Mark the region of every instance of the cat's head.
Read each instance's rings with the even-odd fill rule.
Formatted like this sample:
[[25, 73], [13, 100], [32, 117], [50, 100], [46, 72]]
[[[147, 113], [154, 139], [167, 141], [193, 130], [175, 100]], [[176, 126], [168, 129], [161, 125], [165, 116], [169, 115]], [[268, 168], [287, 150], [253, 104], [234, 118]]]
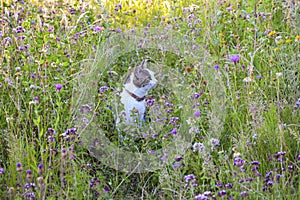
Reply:
[[125, 84], [131, 83], [132, 84], [137, 88], [143, 89], [143, 90], [147, 91], [151, 89], [156, 86], [157, 82], [157, 81], [154, 75], [154, 72], [148, 69], [147, 68], [147, 60], [143, 60], [143, 61], [140, 65], [136, 66], [134, 70], [132, 75], [126, 79]]

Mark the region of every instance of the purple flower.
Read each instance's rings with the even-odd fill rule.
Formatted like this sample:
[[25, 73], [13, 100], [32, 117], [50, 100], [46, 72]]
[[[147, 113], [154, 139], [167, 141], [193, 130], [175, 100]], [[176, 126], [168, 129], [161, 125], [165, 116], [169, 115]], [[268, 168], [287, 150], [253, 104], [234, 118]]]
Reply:
[[220, 141], [218, 139], [213, 138], [212, 137], [211, 142], [214, 146], [220, 146]]
[[215, 70], [219, 70], [220, 69], [219, 65], [216, 65], [214, 66]]
[[56, 85], [56, 90], [60, 91], [62, 88], [62, 84], [56, 84], [55, 87]]
[[222, 190], [218, 192], [218, 196], [222, 197], [223, 196], [227, 194], [226, 190]]
[[146, 100], [147, 106], [151, 106], [154, 105], [155, 101], [155, 99], [153, 98], [149, 98]]
[[230, 183], [228, 183], [224, 186], [228, 189], [230, 189], [234, 186]]
[[200, 94], [198, 93], [194, 93], [194, 99], [198, 99], [201, 95], [201, 92]]
[[43, 162], [42, 164], [41, 162], [38, 166], [39, 169], [42, 169], [44, 166]]
[[231, 55], [229, 58], [229, 60], [233, 62], [233, 63], [237, 63], [239, 61], [240, 57], [238, 54], [233, 54], [235, 55]]
[[175, 128], [173, 128], [171, 132], [168, 133], [176, 135], [177, 133], [177, 129]]
[[105, 192], [109, 193], [108, 192], [111, 190], [107, 187], [104, 187]]
[[274, 182], [275, 181], [269, 180], [267, 181], [267, 185], [272, 186], [273, 186]]
[[221, 183], [217, 183], [216, 186], [219, 187], [223, 187], [223, 184]]
[[196, 117], [200, 117], [200, 110], [196, 110], [194, 113], [195, 118]]
[[234, 165], [238, 166], [239, 167], [243, 166], [245, 162], [244, 160], [238, 157], [239, 158], [235, 158], [234, 161]]
[[99, 91], [101, 92], [105, 92], [108, 91], [108, 87], [107, 86], [104, 86], [100, 87]]
[[17, 168], [20, 168], [21, 167], [21, 163], [19, 161], [16, 165]]
[[260, 162], [258, 161], [253, 161], [252, 160], [251, 165], [260, 165]]
[[200, 142], [198, 143], [194, 143], [193, 148], [193, 150], [194, 152], [198, 150], [198, 151], [203, 152], [205, 150], [205, 146], [201, 143]]
[[206, 200], [209, 198], [203, 194], [198, 194], [200, 195], [196, 195], [194, 198], [194, 200]]
[[241, 197], [245, 197], [248, 196], [248, 193], [245, 191], [244, 191], [240, 193]]
[[196, 177], [194, 174], [190, 174], [185, 176], [184, 177], [185, 182], [189, 182], [197, 178]]
[[26, 170], [26, 174], [32, 175], [30, 174], [32, 174], [32, 170]]
[[94, 27], [94, 31], [99, 32], [103, 30], [104, 28], [99, 26], [95, 26], [97, 27]]
[[5, 170], [4, 172], [4, 168], [0, 167], [0, 175], [3, 174], [4, 174]]

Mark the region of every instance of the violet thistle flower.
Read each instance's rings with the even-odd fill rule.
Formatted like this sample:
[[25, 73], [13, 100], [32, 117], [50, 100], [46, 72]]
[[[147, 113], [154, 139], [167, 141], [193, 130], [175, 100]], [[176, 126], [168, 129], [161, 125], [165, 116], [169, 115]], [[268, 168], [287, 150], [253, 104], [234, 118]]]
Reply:
[[30, 170], [26, 170], [26, 177], [28, 181], [29, 183], [29, 181], [32, 177], [32, 170], [28, 169]]
[[211, 142], [214, 146], [220, 146], [220, 141], [218, 139], [213, 138], [212, 137]]
[[44, 171], [44, 164], [42, 163], [41, 162], [38, 166], [38, 174], [40, 174], [41, 175]]
[[227, 194], [226, 190], [222, 190], [218, 192], [218, 196], [220, 196], [221, 197], [226, 195]]
[[203, 194], [198, 194], [200, 195], [196, 195], [194, 198], [194, 200], [206, 200], [209, 198]]
[[65, 159], [66, 158], [68, 154], [66, 150], [64, 149], [62, 149], [61, 152], [62, 159]]
[[244, 165], [245, 161], [242, 159], [238, 157], [234, 159], [234, 165], [240, 167]]
[[248, 195], [247, 191], [243, 191], [240, 193], [241, 197], [247, 197]]
[[229, 58], [229, 60], [235, 64], [240, 60], [240, 56], [237, 54], [233, 54], [235, 55], [231, 55]]
[[230, 183], [228, 183], [224, 186], [228, 189], [230, 189], [234, 186]]
[[104, 189], [105, 192], [108, 193], [110, 192], [110, 189], [109, 188], [105, 186]]
[[99, 90], [99, 92], [103, 93], [107, 91], [108, 91], [108, 87], [106, 86], [101, 86]]
[[175, 128], [173, 128], [171, 132], [168, 133], [171, 134], [176, 135], [177, 133], [177, 129]]
[[62, 84], [56, 84], [55, 86], [57, 91], [60, 91], [62, 88]]
[[199, 143], [201, 142], [197, 143], [194, 143], [193, 148], [193, 152], [197, 151], [198, 150], [200, 152], [204, 152], [205, 148], [206, 147], [202, 144], [204, 143]]
[[0, 175], [4, 174], [5, 172], [4, 168], [0, 167]]
[[196, 110], [194, 113], [195, 118], [196, 117], [200, 117], [200, 110]]

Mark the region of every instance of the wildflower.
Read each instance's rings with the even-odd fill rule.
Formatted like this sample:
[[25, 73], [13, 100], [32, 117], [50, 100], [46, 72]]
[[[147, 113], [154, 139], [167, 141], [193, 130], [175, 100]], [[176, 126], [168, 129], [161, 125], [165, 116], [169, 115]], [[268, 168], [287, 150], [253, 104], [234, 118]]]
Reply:
[[276, 31], [274, 30], [270, 32], [269, 31], [268, 35], [271, 36], [276, 34]]
[[227, 194], [226, 190], [222, 190], [218, 192], [218, 196], [222, 197], [223, 196]]
[[260, 165], [260, 162], [258, 161], [253, 161], [252, 160], [251, 165]]
[[30, 170], [26, 170], [26, 176], [28, 179], [32, 178], [32, 170], [28, 169]]
[[62, 88], [62, 84], [57, 84], [55, 85], [56, 89], [56, 90], [60, 91]]
[[100, 87], [99, 91], [103, 93], [104, 92], [108, 91], [108, 87], [107, 86], [104, 86]]
[[169, 131], [169, 134], [173, 134], [176, 135], [177, 133], [177, 129], [175, 128], [174, 127], [170, 133]]
[[210, 191], [205, 191], [203, 194], [203, 195], [208, 196], [212, 196], [212, 192]]
[[279, 49], [277, 46], [275, 49], [274, 47], [274, 51], [278, 51]]
[[243, 79], [243, 82], [247, 83], [252, 82], [252, 78], [251, 77], [247, 77]]
[[38, 173], [40, 174], [44, 172], [44, 164], [42, 163], [41, 162], [38, 166]]
[[234, 186], [230, 183], [228, 183], [224, 186], [228, 189], [230, 189]]
[[193, 97], [194, 99], [198, 99], [202, 94], [203, 93], [194, 93]]
[[240, 57], [238, 54], [233, 54], [235, 55], [231, 55], [229, 58], [229, 60], [233, 62], [235, 64], [239, 61]]
[[245, 197], [248, 196], [248, 193], [245, 191], [244, 191], [240, 193], [241, 197]]
[[148, 98], [146, 101], [147, 106], [153, 106], [155, 102], [155, 99], [153, 98]]
[[222, 186], [223, 188], [223, 184], [221, 183], [217, 183], [216, 186], [221, 188]]
[[174, 163], [173, 166], [174, 169], [176, 169], [180, 167], [180, 163]]
[[1, 167], [0, 170], [0, 175], [3, 174], [4, 174], [5, 170], [4, 172], [4, 168]]
[[62, 149], [61, 152], [62, 158], [66, 158], [67, 154], [68, 154], [66, 150], [64, 149]]
[[22, 170], [21, 163], [19, 161], [16, 165], [17, 169], [17, 172], [21, 172]]
[[198, 149], [199, 152], [203, 152], [205, 150], [205, 146], [201, 143], [199, 142], [200, 143], [195, 143], [193, 146], [193, 152], [197, 151]]
[[44, 184], [44, 178], [42, 177], [38, 177], [37, 180], [38, 185], [40, 186]]
[[104, 27], [96, 26], [95, 28], [94, 26], [94, 31], [97, 32], [103, 31], [104, 29]]
[[194, 113], [195, 118], [196, 117], [200, 117], [200, 110], [196, 110]]
[[220, 146], [220, 141], [218, 139], [213, 138], [212, 137], [211, 142], [214, 146]]
[[198, 194], [200, 195], [196, 195], [194, 198], [194, 200], [206, 200], [209, 198], [203, 194]]
[[172, 125], [176, 124], [176, 122], [180, 119], [177, 117], [171, 117], [170, 122], [169, 120], [169, 124], [174, 124]]
[[268, 180], [267, 183], [267, 185], [272, 186], [274, 185], [274, 181], [270, 180]]
[[111, 190], [107, 187], [104, 187], [105, 192], [109, 193], [108, 192]]
[[298, 35], [294, 38], [297, 40], [300, 40], [300, 35]]
[[27, 192], [26, 194], [25, 192], [23, 196], [26, 200], [27, 198], [30, 199], [35, 199], [36, 197], [34, 193], [32, 192]]
[[276, 77], [279, 78], [283, 76], [283, 73], [279, 72], [281, 73], [276, 73]]
[[245, 162], [244, 160], [238, 157], [234, 159], [234, 165], [238, 166], [239, 167], [243, 166]]
[[290, 39], [288, 39], [284, 42], [289, 43], [293, 41]]
[[196, 177], [194, 174], [190, 174], [185, 176], [184, 177], [185, 182], [189, 182], [197, 178]]

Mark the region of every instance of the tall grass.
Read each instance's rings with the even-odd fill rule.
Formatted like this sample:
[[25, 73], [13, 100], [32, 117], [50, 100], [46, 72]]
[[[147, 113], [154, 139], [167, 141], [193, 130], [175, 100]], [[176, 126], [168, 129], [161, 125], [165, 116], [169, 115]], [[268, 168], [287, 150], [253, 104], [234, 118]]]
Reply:
[[[298, 2], [290, 0], [246, 1], [154, 1], [109, 1], [82, 3], [74, 1], [70, 4], [63, 2], [1, 2], [0, 106], [0, 199], [190, 199], [299, 199], [299, 130], [300, 122], [299, 63], [300, 47], [299, 14], [300, 6]], [[190, 124], [183, 130], [194, 137], [190, 147], [185, 153], [174, 160], [173, 164], [155, 172], [142, 173], [122, 172], [111, 168], [95, 158], [83, 145], [77, 129], [72, 110], [73, 90], [84, 70], [84, 63], [89, 62], [99, 46], [114, 33], [136, 28], [155, 27], [169, 27], [204, 47], [211, 57], [206, 65], [217, 71], [220, 86], [224, 91], [225, 104], [222, 110], [214, 110], [219, 101], [209, 89], [213, 77], [203, 77], [200, 66], [190, 60], [178, 64], [179, 57], [173, 54], [165, 55], [151, 51], [142, 55], [165, 63], [164, 67], [176, 69], [185, 81], [189, 97], [194, 97], [190, 102]], [[108, 106], [113, 94], [122, 84], [121, 78], [136, 59], [134, 53], [118, 58], [110, 68], [115, 72], [100, 71], [98, 87], [107, 85], [108, 89], [94, 96], [99, 102], [99, 123], [112, 141], [131, 150], [137, 147], [142, 151], [146, 145], [154, 146], [158, 143], [162, 146], [171, 141], [172, 137], [166, 139], [172, 126], [163, 127], [161, 134], [145, 141], [118, 143], [114, 128], [113, 114]], [[171, 117], [181, 117], [179, 98], [171, 95], [169, 99], [165, 97], [167, 91], [159, 87], [152, 92], [152, 97], [161, 109], [160, 113], [172, 113], [164, 115], [169, 121]], [[225, 117], [220, 121], [212, 121], [213, 117], [221, 112]], [[173, 107], [164, 107], [165, 103], [171, 103]], [[223, 124], [222, 130], [218, 125]]]

